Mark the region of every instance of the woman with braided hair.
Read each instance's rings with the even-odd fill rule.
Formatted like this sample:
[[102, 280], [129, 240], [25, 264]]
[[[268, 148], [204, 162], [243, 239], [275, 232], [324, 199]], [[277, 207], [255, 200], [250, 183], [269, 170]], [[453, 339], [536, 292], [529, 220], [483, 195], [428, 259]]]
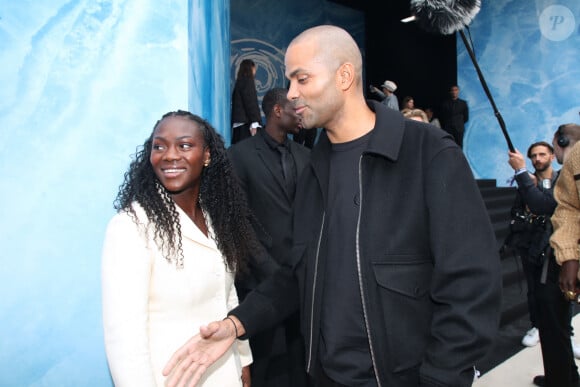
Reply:
[[[246, 204], [245, 198], [232, 173], [222, 138], [208, 122], [186, 111], [166, 113], [155, 125], [151, 135], [137, 152], [126, 173], [115, 202], [117, 213], [108, 224], [102, 253], [102, 277], [104, 333], [108, 363], [116, 386], [163, 386], [162, 368], [175, 349], [203, 324], [222, 317], [239, 303], [234, 284], [235, 275], [246, 268], [254, 257], [262, 256], [262, 249], [254, 234], [251, 213]], [[239, 341], [225, 358], [210, 367], [202, 386], [249, 386], [249, 366], [251, 355], [247, 341]]]

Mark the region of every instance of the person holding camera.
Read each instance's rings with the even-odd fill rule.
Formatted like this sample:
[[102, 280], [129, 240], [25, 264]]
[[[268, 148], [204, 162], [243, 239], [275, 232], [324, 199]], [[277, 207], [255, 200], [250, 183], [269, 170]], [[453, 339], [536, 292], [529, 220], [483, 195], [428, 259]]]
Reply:
[[510, 243], [520, 254], [528, 288], [527, 294], [529, 311], [532, 328], [522, 340], [522, 345], [531, 346], [540, 341], [545, 375], [539, 375], [533, 378], [534, 385], [556, 387], [576, 386], [578, 382], [578, 374], [573, 355], [570, 337], [571, 332], [569, 303], [563, 298], [558, 285], [558, 279], [560, 268], [556, 262], [549, 241], [552, 231], [551, 217], [556, 207], [553, 190], [559, 174], [552, 166], [555, 156], [553, 147], [544, 140], [533, 144], [528, 148], [527, 156], [531, 160], [535, 170], [533, 174], [527, 171], [524, 157], [519, 151], [509, 152], [509, 164], [514, 170], [518, 188], [515, 202], [512, 208], [512, 232]]

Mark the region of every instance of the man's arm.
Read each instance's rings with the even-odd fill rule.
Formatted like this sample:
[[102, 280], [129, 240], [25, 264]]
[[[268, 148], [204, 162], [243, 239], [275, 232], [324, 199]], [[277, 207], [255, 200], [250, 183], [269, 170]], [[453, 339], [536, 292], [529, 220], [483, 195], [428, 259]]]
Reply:
[[517, 150], [514, 152], [508, 152], [509, 158], [508, 162], [513, 169], [517, 173], [515, 177], [522, 200], [532, 213], [538, 215], [552, 215], [557, 204], [553, 196], [552, 192], [540, 190], [537, 185], [535, 180], [527, 171], [520, 173], [517, 172], [527, 168], [523, 154]]
[[433, 316], [431, 324], [431, 339], [421, 367], [421, 380], [426, 385], [470, 385], [473, 380], [473, 369], [491, 348], [499, 327], [502, 282], [500, 260], [496, 238], [486, 209], [468, 164], [459, 148], [449, 148], [439, 152], [429, 164], [426, 198], [430, 222], [430, 235], [434, 265], [431, 286], [431, 296], [434, 302]]

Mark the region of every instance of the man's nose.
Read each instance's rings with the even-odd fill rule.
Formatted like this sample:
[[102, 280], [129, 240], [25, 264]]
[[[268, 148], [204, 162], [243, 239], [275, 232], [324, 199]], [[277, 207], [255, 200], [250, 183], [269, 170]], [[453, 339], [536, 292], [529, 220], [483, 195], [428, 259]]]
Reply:
[[290, 84], [288, 88], [287, 96], [288, 100], [292, 101], [296, 99], [298, 95], [296, 87], [294, 86], [294, 82], [290, 81]]

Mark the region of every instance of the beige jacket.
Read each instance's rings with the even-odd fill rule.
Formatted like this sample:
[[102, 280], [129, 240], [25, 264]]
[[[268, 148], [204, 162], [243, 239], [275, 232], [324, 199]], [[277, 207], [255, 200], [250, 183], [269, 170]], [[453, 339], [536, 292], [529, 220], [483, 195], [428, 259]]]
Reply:
[[580, 231], [580, 142], [577, 142], [566, 157], [554, 190], [554, 196], [558, 204], [551, 219], [554, 229], [550, 242], [554, 250], [556, 258], [559, 264], [569, 260], [578, 260], [580, 257], [579, 249]]

